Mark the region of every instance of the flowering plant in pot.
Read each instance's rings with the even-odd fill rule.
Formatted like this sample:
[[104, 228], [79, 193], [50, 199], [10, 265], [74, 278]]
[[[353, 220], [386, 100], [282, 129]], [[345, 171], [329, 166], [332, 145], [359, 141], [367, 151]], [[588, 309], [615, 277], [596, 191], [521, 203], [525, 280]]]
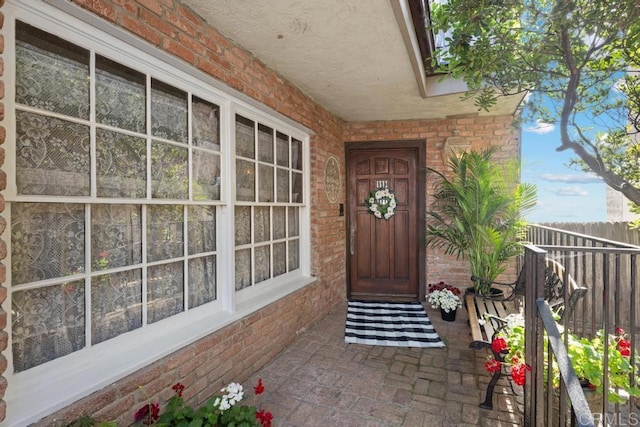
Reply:
[[[617, 328], [614, 334], [606, 334], [600, 329], [594, 338], [580, 337], [571, 332], [567, 332], [567, 351], [577, 376], [586, 387], [600, 393], [604, 393], [604, 357], [606, 348], [608, 359], [608, 379], [609, 383], [608, 400], [612, 403], [626, 403], [631, 396], [640, 397], [640, 379], [636, 368], [634, 373], [634, 366], [640, 365], [640, 357], [635, 353], [632, 360], [628, 336], [622, 328]], [[506, 368], [516, 384], [524, 385], [526, 370], [532, 369], [525, 363], [524, 352], [524, 320], [521, 314], [507, 315], [506, 324], [494, 337], [491, 344], [492, 350], [501, 356], [503, 361], [490, 357], [485, 364], [485, 368], [491, 373]], [[555, 388], [559, 386], [559, 369], [554, 365], [552, 382]], [[544, 344], [546, 353], [548, 342], [545, 338]], [[632, 386], [632, 375], [636, 375]], [[549, 371], [545, 367], [545, 374]]]
[[432, 308], [439, 309], [444, 313], [454, 312], [462, 305], [461, 300], [461, 291], [457, 288], [446, 284], [446, 283], [442, 281], [437, 284], [429, 284], [428, 286], [429, 292], [428, 301]]

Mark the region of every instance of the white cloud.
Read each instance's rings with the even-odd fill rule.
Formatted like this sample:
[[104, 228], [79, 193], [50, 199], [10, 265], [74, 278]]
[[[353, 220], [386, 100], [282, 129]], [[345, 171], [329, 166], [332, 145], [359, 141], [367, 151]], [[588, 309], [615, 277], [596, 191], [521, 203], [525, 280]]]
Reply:
[[586, 184], [597, 183], [602, 183], [601, 178], [595, 175], [591, 174], [582, 174], [578, 175], [574, 174], [551, 174], [547, 173], [540, 176], [543, 180], [551, 182], [574, 183]]
[[583, 189], [578, 186], [573, 186], [569, 187], [561, 187], [550, 189], [551, 192], [559, 196], [567, 196], [571, 197], [576, 196], [580, 196], [580, 197], [589, 195], [588, 191]]
[[547, 123], [539, 119], [537, 121], [535, 126], [528, 127], [523, 130], [526, 132], [530, 132], [542, 135], [542, 134], [546, 134], [551, 132], [555, 129], [555, 125], [553, 124]]

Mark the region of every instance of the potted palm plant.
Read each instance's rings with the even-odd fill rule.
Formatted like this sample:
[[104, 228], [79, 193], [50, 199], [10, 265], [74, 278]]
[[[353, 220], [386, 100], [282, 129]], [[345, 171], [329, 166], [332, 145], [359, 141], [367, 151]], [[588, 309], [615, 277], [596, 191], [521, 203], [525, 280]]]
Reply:
[[522, 217], [524, 213], [534, 207], [536, 202], [536, 186], [519, 182], [519, 166], [516, 160], [500, 166], [493, 158], [496, 148], [488, 148], [478, 152], [474, 151], [464, 152], [458, 156], [452, 154], [448, 160], [448, 172], [440, 172], [430, 168], [429, 172], [436, 174], [439, 179], [435, 187], [434, 198], [428, 211], [427, 235], [426, 246], [441, 249], [446, 253], [469, 261], [471, 274], [481, 280], [474, 280], [474, 292], [485, 295], [490, 292], [491, 284], [507, 267], [509, 259], [521, 253], [526, 224]]

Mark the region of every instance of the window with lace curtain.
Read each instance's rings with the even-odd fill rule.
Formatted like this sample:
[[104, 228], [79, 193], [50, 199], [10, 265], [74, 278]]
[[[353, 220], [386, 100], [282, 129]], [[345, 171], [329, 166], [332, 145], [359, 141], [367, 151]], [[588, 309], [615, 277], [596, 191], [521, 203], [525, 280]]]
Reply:
[[239, 291], [259, 283], [300, 268], [300, 248], [299, 211], [303, 199], [302, 195], [303, 181], [302, 142], [270, 127], [237, 114], [235, 119], [236, 147], [236, 195], [235, 218], [235, 290]]
[[216, 222], [224, 182], [221, 174], [220, 107], [212, 102], [43, 31], [16, 20], [15, 179], [17, 194], [10, 204], [11, 246], [12, 351], [14, 372], [20, 372], [84, 348], [89, 347], [216, 300], [217, 257]]

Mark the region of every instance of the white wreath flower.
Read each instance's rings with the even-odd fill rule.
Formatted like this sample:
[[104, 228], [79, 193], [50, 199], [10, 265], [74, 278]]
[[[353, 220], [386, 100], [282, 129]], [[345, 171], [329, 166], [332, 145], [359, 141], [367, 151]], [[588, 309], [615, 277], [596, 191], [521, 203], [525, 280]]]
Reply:
[[365, 198], [365, 203], [372, 214], [378, 218], [390, 219], [395, 213], [397, 205], [395, 194], [390, 189], [381, 187], [370, 192], [366, 200]]

